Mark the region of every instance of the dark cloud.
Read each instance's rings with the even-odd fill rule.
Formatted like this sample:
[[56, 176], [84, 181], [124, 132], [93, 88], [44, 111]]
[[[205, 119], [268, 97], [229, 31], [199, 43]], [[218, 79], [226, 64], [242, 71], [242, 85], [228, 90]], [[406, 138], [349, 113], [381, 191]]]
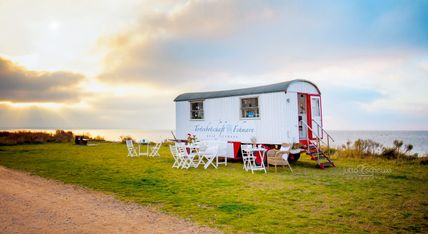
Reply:
[[78, 87], [79, 82], [85, 79], [83, 75], [75, 73], [61, 71], [55, 72], [49, 72], [31, 71], [19, 66], [8, 60], [0, 57], [0, 101], [23, 102], [73, 102], [78, 101], [81, 93]]

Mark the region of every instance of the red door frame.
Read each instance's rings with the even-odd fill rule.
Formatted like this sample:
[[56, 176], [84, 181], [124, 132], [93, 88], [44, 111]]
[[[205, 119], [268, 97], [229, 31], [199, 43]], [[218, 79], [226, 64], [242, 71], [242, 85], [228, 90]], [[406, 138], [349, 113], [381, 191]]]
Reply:
[[[308, 124], [313, 130], [312, 121], [312, 113], [311, 98], [314, 97], [319, 97], [319, 101], [320, 107], [319, 105], [320, 111], [320, 124], [322, 128], [323, 124], [322, 111], [322, 106], [321, 95], [319, 94], [307, 94], [307, 114]], [[308, 129], [308, 135], [310, 140], [314, 140], [317, 139], [313, 137], [312, 133], [313, 132]], [[323, 133], [321, 130], [321, 140], [323, 137]]]
[[[304, 93], [298, 92], [297, 95], [302, 95], [300, 94], [306, 95], [306, 108], [307, 122], [308, 126], [312, 129], [312, 114], [311, 101], [311, 97], [315, 97], [313, 96], [319, 97], [320, 105], [320, 123], [321, 127], [323, 126], [322, 107], [322, 102], [321, 95], [319, 94], [314, 94]], [[310, 129], [307, 129], [308, 132], [307, 133], [309, 139], [311, 140], [315, 140], [316, 138], [313, 137], [312, 132]], [[299, 142], [304, 144], [308, 144], [308, 142], [306, 142], [306, 139], [300, 139], [299, 137]], [[323, 132], [321, 132], [321, 138], [323, 138]], [[298, 102], [297, 103], [298, 108], [300, 108]], [[299, 122], [298, 125], [299, 127]]]

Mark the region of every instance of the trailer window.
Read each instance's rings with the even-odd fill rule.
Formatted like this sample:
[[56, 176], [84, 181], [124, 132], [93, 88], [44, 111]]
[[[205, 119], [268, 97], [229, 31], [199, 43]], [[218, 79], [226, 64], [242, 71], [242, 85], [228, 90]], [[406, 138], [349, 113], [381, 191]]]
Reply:
[[191, 107], [191, 119], [200, 120], [200, 119], [204, 119], [204, 112], [203, 105], [203, 101], [195, 101], [190, 103]]
[[319, 117], [320, 115], [320, 102], [319, 98], [315, 97], [314, 97], [312, 98], [311, 99], [312, 115], [316, 117]]
[[260, 117], [259, 110], [258, 99], [257, 97], [255, 98], [242, 98], [241, 101], [241, 117], [244, 118], [258, 118]]

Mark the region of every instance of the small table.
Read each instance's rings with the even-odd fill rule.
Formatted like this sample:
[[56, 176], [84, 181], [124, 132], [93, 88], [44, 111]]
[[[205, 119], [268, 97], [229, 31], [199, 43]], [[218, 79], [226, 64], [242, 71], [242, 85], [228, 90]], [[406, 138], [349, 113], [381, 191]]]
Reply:
[[250, 161], [250, 165], [249, 165], [252, 172], [258, 170], [264, 170], [266, 174], [266, 170], [264, 162], [265, 154], [267, 150], [265, 148], [257, 147], [259, 148], [254, 148], [246, 149], [247, 153], [248, 151], [250, 155], [254, 156], [254, 153], [259, 152], [261, 160], [261, 161], [260, 165], [256, 165], [255, 160], [254, 161]]
[[[143, 141], [145, 140], [140, 140], [138, 143], [138, 155], [141, 156], [149, 156], [149, 151], [150, 145], [149, 147], [149, 142]], [[142, 149], [141, 145], [146, 145], [146, 149], [145, 153], [144, 150], [142, 153], [141, 147]]]

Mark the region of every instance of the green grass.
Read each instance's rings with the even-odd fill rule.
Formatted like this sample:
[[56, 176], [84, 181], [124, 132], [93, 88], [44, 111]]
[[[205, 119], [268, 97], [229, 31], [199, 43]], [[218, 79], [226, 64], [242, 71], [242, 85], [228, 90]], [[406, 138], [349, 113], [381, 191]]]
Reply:
[[50, 144], [0, 147], [0, 164], [10, 168], [27, 171], [40, 176], [51, 178], [67, 183], [80, 185], [114, 195], [120, 199], [154, 207], [162, 211], [229, 232], [263, 232], [267, 233], [302, 232], [320, 232], [324, 233], [339, 232], [428, 232], [428, 167], [410, 162], [387, 161], [378, 159], [335, 159], [337, 167], [321, 170], [314, 167], [315, 163], [303, 155], [300, 162], [293, 166], [294, 173], [283, 169], [265, 174], [258, 172], [253, 175], [244, 171], [241, 163], [230, 163], [226, 168], [223, 164], [218, 170], [211, 168], [206, 171], [202, 168], [186, 170], [170, 169], [173, 161], [166, 146], [161, 148], [161, 158], [126, 158], [126, 147], [121, 144], [108, 144], [84, 147], [67, 144]]

